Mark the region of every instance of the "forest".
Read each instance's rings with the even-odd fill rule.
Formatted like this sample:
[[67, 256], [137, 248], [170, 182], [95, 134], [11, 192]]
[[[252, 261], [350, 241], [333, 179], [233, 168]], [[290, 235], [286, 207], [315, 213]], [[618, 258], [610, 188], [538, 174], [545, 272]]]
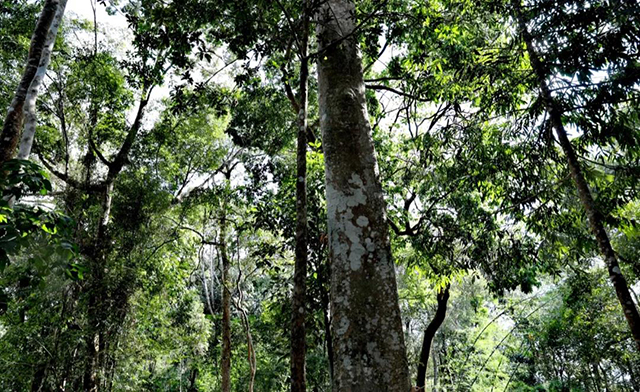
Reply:
[[640, 2], [627, 0], [0, 0], [0, 391], [440, 392], [449, 391], [640, 392]]

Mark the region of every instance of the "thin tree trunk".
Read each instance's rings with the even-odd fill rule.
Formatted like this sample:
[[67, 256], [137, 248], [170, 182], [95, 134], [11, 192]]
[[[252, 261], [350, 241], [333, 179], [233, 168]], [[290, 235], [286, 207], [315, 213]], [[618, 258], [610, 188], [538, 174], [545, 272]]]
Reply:
[[447, 304], [449, 297], [449, 285], [437, 294], [437, 306], [436, 313], [434, 317], [427, 327], [424, 333], [423, 340], [418, 368], [416, 386], [418, 387], [418, 391], [424, 391], [425, 389], [426, 375], [431, 346], [435, 334], [442, 324], [445, 318], [447, 309]]
[[327, 270], [325, 274], [320, 271], [319, 276], [321, 280], [320, 282], [321, 292], [321, 301], [323, 310], [323, 314], [325, 331], [325, 340], [329, 365], [329, 370], [330, 380], [333, 380], [334, 368], [334, 354], [331, 329], [331, 320], [329, 312], [330, 300], [328, 291], [325, 285], [328, 281], [327, 278], [330, 274], [330, 264], [327, 259]]
[[591, 363], [592, 371], [592, 378], [595, 385], [595, 390], [598, 392], [602, 391], [601, 390], [600, 384], [601, 382], [601, 378], [598, 369], [595, 364], [595, 361]]
[[37, 392], [41, 391], [46, 373], [46, 364], [41, 364], [37, 366], [35, 374], [34, 374], [31, 386], [31, 391], [33, 392]]
[[53, 20], [50, 26], [37, 70], [28, 90], [24, 112], [25, 112], [25, 127], [20, 142], [18, 154], [18, 159], [28, 159], [31, 151], [35, 135], [37, 122], [36, 107], [36, 101], [50, 62], [51, 56], [55, 43], [58, 31], [60, 25], [66, 8], [67, 0], [60, 0]]
[[[91, 176], [97, 160], [93, 147], [94, 139], [94, 134], [96, 131], [98, 120], [99, 107], [98, 106], [98, 100], [95, 87], [93, 84], [90, 89], [89, 121], [90, 125], [87, 131], [87, 150], [83, 160], [83, 164], [86, 169], [85, 174], [85, 183], [88, 187], [91, 181]], [[95, 0], [90, 0], [93, 13], [94, 24], [93, 25], [94, 40], [93, 44], [92, 61], [96, 62], [98, 51], [98, 34], [97, 11]]]
[[552, 125], [558, 136], [559, 141], [564, 153], [581, 202], [586, 213], [591, 230], [594, 234], [608, 270], [609, 276], [638, 349], [640, 351], [640, 315], [632, 299], [627, 282], [620, 269], [618, 259], [604, 226], [603, 216], [596, 206], [590, 190], [583, 174], [578, 158], [568, 137], [563, 123], [561, 110], [551, 93], [546, 80], [545, 68], [533, 43], [533, 38], [529, 32], [521, 10], [520, 0], [514, 0], [520, 30], [526, 44], [532, 68], [538, 79], [541, 97], [545, 103]]
[[[206, 299], [205, 303], [207, 306], [210, 314], [213, 316], [214, 312], [208, 287], [207, 278], [204, 262], [205, 257], [204, 254], [204, 250], [201, 248], [199, 252], [199, 261], [201, 268], [201, 275], [202, 273], [201, 279], [203, 286]], [[211, 289], [213, 292], [213, 280], [211, 280]]]
[[[433, 379], [434, 377], [433, 384], [433, 391], [437, 391], [438, 387], [438, 361], [439, 356], [434, 351], [433, 356]], [[421, 391], [417, 388], [416, 387], [416, 392], [420, 392]]]
[[238, 298], [234, 305], [240, 314], [242, 323], [245, 330], [245, 333], [247, 345], [247, 355], [250, 371], [250, 375], [248, 391], [250, 392], [254, 392], [255, 378], [257, 368], [256, 364], [257, 360], [251, 332], [251, 328], [247, 311], [243, 308], [244, 295], [240, 285], [241, 273], [240, 266], [238, 262], [239, 274], [236, 283], [236, 289], [238, 293]]
[[197, 368], [194, 369], [190, 371], [189, 383], [188, 392], [198, 392], [198, 389], [196, 385], [196, 381], [199, 373]]
[[[67, 382], [70, 376], [72, 368], [79, 351], [78, 347], [76, 346], [72, 353], [71, 358], [66, 361], [63, 366], [60, 381], [57, 383], [59, 390], [64, 391], [66, 390]], [[76, 380], [80, 380], [79, 376]]]
[[349, 0], [328, 0], [320, 8], [317, 32], [320, 51], [318, 62], [319, 106], [325, 160], [326, 190], [330, 256], [332, 272], [331, 283], [331, 303], [333, 346], [335, 355], [333, 391], [364, 391], [407, 392], [410, 388], [409, 376], [393, 261], [391, 253], [384, 201], [366, 106], [361, 54], [355, 32], [355, 4]]
[[600, 366], [600, 361], [596, 362], [596, 368], [597, 368], [601, 370], [600, 373], [602, 374], [602, 378], [604, 382], [605, 390], [607, 391], [611, 391], [607, 375], [607, 371], [605, 369], [601, 369]]
[[23, 74], [4, 121], [2, 130], [0, 146], [0, 165], [13, 158], [16, 153], [16, 148], [19, 142], [24, 119], [24, 107], [29, 88], [37, 72], [45, 46], [50, 27], [58, 9], [59, 0], [46, 0], [35, 28], [32, 38], [26, 66]]
[[635, 373], [633, 369], [634, 365], [631, 363], [627, 362], [626, 366], [627, 364], [628, 373], [630, 377], [631, 383], [635, 391], [636, 390], [640, 390], [640, 378], [636, 377]]
[[90, 333], [85, 337], [85, 342], [87, 346], [87, 355], [83, 378], [83, 390], [86, 392], [92, 392], [97, 391], [97, 386], [99, 381], [97, 376], [98, 360], [98, 350], [96, 347], [96, 342], [99, 338], [97, 334]]
[[[220, 230], [219, 247], [222, 263], [222, 343], [221, 366], [222, 392], [230, 392], [231, 388], [230, 372], [231, 366], [231, 339], [230, 316], [230, 310], [231, 294], [230, 289], [231, 285], [230, 274], [230, 261], [228, 256], [226, 244], [227, 226], [226, 211], [224, 211], [220, 222]], [[226, 209], [226, 203], [224, 203], [223, 208]]]
[[[107, 373], [106, 390], [110, 392], [113, 390], [113, 385], [114, 377], [116, 372], [117, 364], [117, 360], [115, 357], [111, 357], [113, 358], [110, 358], [110, 368], [108, 372]], [[119, 339], [116, 343], [116, 352], [119, 345]]]
[[[59, 352], [60, 348], [60, 343], [61, 325], [57, 325], [54, 329], [53, 336], [54, 345], [51, 351], [53, 355], [48, 356], [46, 361], [37, 368], [31, 388], [32, 391], [41, 391], [44, 387], [43, 383], [46, 381], [48, 374], [54, 374], [54, 380], [52, 380], [53, 385], [55, 385], [55, 374], [57, 373], [55, 357], [56, 358], [61, 356]], [[60, 319], [63, 320], [65, 315], [67, 314], [69, 302], [68, 298], [69, 298], [71, 290], [65, 288], [60, 313]]]
[[300, 64], [298, 129], [297, 138], [296, 215], [296, 234], [294, 282], [292, 299], [291, 328], [291, 392], [306, 392], [306, 371], [305, 367], [306, 349], [306, 332], [305, 328], [306, 306], [306, 280], [308, 259], [307, 252], [307, 198], [306, 189], [307, 167], [306, 153], [307, 149], [307, 124], [309, 60], [307, 56], [309, 21], [309, 12], [307, 0], [303, 0], [301, 36], [299, 46]]
[[247, 312], [242, 307], [238, 310], [240, 311], [246, 338], [247, 344], [247, 355], [249, 364], [250, 372], [249, 386], [248, 391], [250, 392], [254, 392], [256, 371], [257, 371], [257, 360], [251, 332], [251, 329]]

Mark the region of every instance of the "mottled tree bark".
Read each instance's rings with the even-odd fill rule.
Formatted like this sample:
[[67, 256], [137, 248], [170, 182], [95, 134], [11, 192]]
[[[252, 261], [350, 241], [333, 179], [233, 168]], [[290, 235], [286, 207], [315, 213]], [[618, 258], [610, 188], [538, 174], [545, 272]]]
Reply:
[[612, 283], [638, 350], [640, 350], [640, 315], [633, 301], [628, 284], [620, 269], [617, 255], [613, 249], [607, 232], [604, 226], [604, 219], [597, 207], [583, 173], [578, 158], [568, 137], [563, 123], [561, 110], [553, 97], [546, 81], [547, 74], [526, 24], [519, 0], [514, 0], [514, 4], [520, 29], [526, 45], [532, 68], [537, 77], [540, 90], [540, 95], [544, 103], [564, 154], [581, 203], [586, 213], [590, 228], [594, 235], [605, 263]]
[[307, 0], [303, 0], [303, 11], [299, 47], [300, 71], [298, 107], [297, 158], [296, 195], [296, 234], [294, 284], [292, 298], [291, 328], [291, 392], [306, 392], [306, 371], [305, 367], [306, 349], [306, 330], [305, 326], [306, 308], [306, 281], [308, 258], [307, 252], [308, 248], [307, 229], [307, 195], [306, 191], [307, 167], [306, 153], [307, 149], [308, 93], [309, 60], [307, 56], [309, 21], [309, 11], [307, 5]]
[[436, 313], [434, 317], [427, 327], [424, 333], [417, 373], [417, 381], [416, 385], [419, 391], [424, 391], [426, 378], [427, 366], [429, 358], [431, 345], [435, 334], [442, 324], [446, 316], [447, 304], [449, 297], [449, 285], [437, 294], [437, 306]]
[[37, 72], [50, 28], [55, 16], [59, 4], [59, 0], [46, 0], [36, 25], [32, 39], [25, 69], [4, 121], [3, 126], [2, 133], [0, 137], [0, 165], [14, 157], [16, 153], [16, 148], [19, 142], [24, 119], [24, 107], [29, 88]]
[[325, 164], [327, 207], [331, 269], [331, 305], [334, 358], [333, 391], [367, 391], [406, 392], [410, 389], [408, 369], [395, 275], [394, 263], [392, 259], [384, 202], [366, 106], [361, 54], [355, 32], [355, 2], [347, 0], [328, 0], [319, 9], [317, 34], [320, 50], [318, 64], [319, 105]]
[[32, 80], [27, 93], [24, 114], [26, 119], [24, 128], [20, 142], [18, 154], [18, 159], [28, 159], [31, 152], [37, 124], [36, 107], [36, 101], [50, 62], [51, 56], [55, 43], [58, 31], [60, 25], [66, 8], [67, 0], [60, 0], [55, 14], [49, 29], [41, 56], [38, 68]]
[[[226, 211], [223, 212], [220, 222], [220, 229], [219, 248], [222, 264], [222, 342], [221, 365], [221, 383], [223, 392], [230, 392], [231, 388], [230, 374], [231, 364], [231, 336], [230, 317], [231, 295], [230, 262], [227, 251], [226, 244], [227, 226]], [[226, 204], [222, 207], [226, 210]]]

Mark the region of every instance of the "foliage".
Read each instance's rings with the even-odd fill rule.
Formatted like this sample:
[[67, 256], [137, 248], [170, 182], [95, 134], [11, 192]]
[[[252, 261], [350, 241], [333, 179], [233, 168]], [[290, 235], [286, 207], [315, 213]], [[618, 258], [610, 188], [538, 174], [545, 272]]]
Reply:
[[45, 272], [46, 257], [55, 252], [65, 257], [70, 263], [69, 274], [76, 278], [82, 279], [82, 271], [72, 264], [72, 258], [77, 254], [77, 249], [71, 241], [71, 233], [73, 222], [70, 218], [37, 205], [14, 205], [21, 200], [32, 195], [46, 196], [52, 189], [48, 174], [38, 165], [28, 160], [13, 159], [5, 163], [1, 168], [6, 171], [0, 178], [0, 187], [3, 191], [0, 203], [0, 270], [4, 269], [11, 261], [10, 256], [23, 254], [23, 250], [38, 241], [40, 247], [39, 254], [30, 259], [41, 273]]
[[[251, 379], [250, 342], [256, 356], [255, 391], [289, 391], [291, 297], [296, 227], [296, 93], [299, 76], [298, 37], [304, 16], [302, 1], [131, 0], [91, 2], [127, 26], [121, 43], [106, 21], [65, 20], [39, 102], [34, 161], [12, 160], [2, 166], [0, 212], [0, 390], [84, 390], [92, 358], [99, 391], [163, 390], [216, 391], [221, 389], [222, 295], [221, 243], [225, 243], [230, 259], [232, 390], [247, 391]], [[433, 340], [427, 375], [427, 388], [456, 391], [616, 391], [639, 390], [640, 362], [616, 299], [551, 127], [516, 22], [518, 4], [545, 65], [545, 73], [621, 263], [621, 269], [633, 289], [640, 278], [639, 124], [639, 8], [632, 2], [574, 1], [367, 0], [357, 2], [355, 17], [365, 70], [367, 106], [385, 195], [411, 372], [415, 373], [423, 335], [436, 310], [436, 294], [446, 287], [451, 291], [446, 319]], [[307, 386], [314, 391], [331, 390], [331, 312], [323, 153], [313, 63], [321, 55], [310, 28], [308, 169]], [[40, 2], [0, 1], [0, 98], [0, 107], [6, 108], [21, 71]]]

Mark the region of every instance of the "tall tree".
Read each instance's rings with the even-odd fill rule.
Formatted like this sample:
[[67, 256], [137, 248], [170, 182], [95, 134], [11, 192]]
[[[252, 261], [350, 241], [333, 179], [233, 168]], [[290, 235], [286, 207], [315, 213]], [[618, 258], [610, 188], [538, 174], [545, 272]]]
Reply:
[[[231, 292], [232, 282], [230, 276], [230, 261], [227, 249], [228, 221], [226, 208], [227, 208], [226, 202], [223, 202], [220, 220], [219, 251], [222, 264], [222, 283], [221, 287], [222, 291], [222, 342], [221, 365], [221, 386], [223, 392], [231, 392], [231, 330]], [[227, 185], [229, 180], [229, 176], [227, 176]]]
[[449, 284], [447, 286], [439, 290], [437, 294], [437, 304], [436, 313], [424, 332], [418, 366], [417, 379], [416, 386], [419, 391], [424, 391], [425, 387], [427, 366], [430, 354], [433, 338], [445, 319], [447, 310], [447, 304], [450, 295], [449, 290]]
[[308, 257], [307, 220], [307, 157], [308, 95], [309, 63], [308, 53], [309, 29], [309, 23], [311, 11], [308, 0], [303, 0], [300, 33], [298, 39], [298, 53], [300, 60], [300, 69], [297, 108], [297, 125], [296, 182], [296, 234], [294, 284], [292, 297], [291, 346], [291, 392], [306, 392], [306, 333], [305, 322], [307, 302], [306, 297], [306, 286]]
[[568, 137], [562, 117], [562, 110], [552, 95], [546, 79], [548, 77], [545, 66], [541, 59], [530, 32], [519, 0], [514, 0], [513, 4], [519, 29], [525, 42], [531, 65], [539, 84], [539, 94], [549, 115], [551, 124], [556, 133], [570, 171], [571, 176], [575, 184], [580, 201], [586, 213], [590, 228], [595, 238], [606, 265], [609, 276], [638, 349], [640, 351], [640, 315], [631, 295], [627, 281], [620, 268], [617, 255], [613, 248], [608, 234], [605, 228], [604, 217], [595, 202], [573, 146]]
[[[41, 62], [42, 54], [45, 49], [51, 25], [61, 4], [59, 0], [47, 0], [45, 2], [33, 34], [25, 69], [10, 106], [4, 121], [2, 130], [0, 148], [0, 164], [4, 163], [15, 156], [21, 133], [24, 119], [24, 108], [31, 84], [35, 77]], [[61, 3], [64, 7], [65, 2]]]
[[385, 212], [385, 204], [380, 183], [365, 98], [365, 89], [361, 56], [357, 37], [354, 2], [347, 0], [329, 0], [319, 10], [317, 33], [319, 48], [318, 77], [320, 122], [325, 162], [329, 248], [332, 272], [331, 281], [331, 301], [334, 360], [333, 390], [338, 391], [409, 391], [409, 376], [393, 261]]
[[35, 136], [37, 120], [36, 111], [36, 102], [48, 68], [60, 25], [66, 8], [67, 0], [60, 0], [55, 14], [48, 32], [38, 68], [31, 83], [26, 97], [25, 116], [26, 120], [25, 127], [20, 141], [17, 159], [28, 159], [32, 148]]

